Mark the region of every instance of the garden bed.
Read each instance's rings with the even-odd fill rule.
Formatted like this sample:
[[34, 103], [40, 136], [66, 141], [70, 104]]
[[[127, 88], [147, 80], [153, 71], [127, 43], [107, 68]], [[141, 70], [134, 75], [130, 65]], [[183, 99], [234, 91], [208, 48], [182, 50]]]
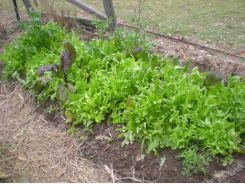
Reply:
[[[195, 171], [203, 171], [202, 169], [212, 171], [205, 176], [199, 173], [191, 176], [181, 175], [183, 159], [181, 158], [175, 158], [185, 150], [189, 153], [197, 148], [199, 149], [204, 146], [209, 151], [207, 156], [205, 156], [204, 161], [211, 157], [210, 154], [217, 155], [222, 154], [226, 156], [228, 163], [232, 159], [227, 152], [234, 152], [238, 151], [238, 146], [240, 143], [235, 142], [223, 150], [222, 149], [218, 150], [214, 147], [201, 141], [196, 145], [192, 141], [197, 141], [197, 137], [193, 138], [191, 142], [186, 141], [185, 138], [182, 142], [178, 142], [182, 137], [179, 135], [186, 136], [184, 131], [192, 129], [190, 127], [186, 127], [187, 129], [175, 132], [175, 135], [180, 137], [175, 140], [171, 138], [172, 143], [170, 142], [160, 142], [164, 137], [159, 138], [162, 135], [171, 136], [170, 132], [174, 131], [174, 128], [177, 124], [174, 123], [173, 127], [165, 127], [168, 128], [173, 129], [169, 132], [152, 133], [153, 137], [144, 138], [144, 136], [151, 133], [151, 131], [158, 131], [161, 127], [151, 129], [150, 133], [146, 128], [142, 134], [143, 127], [140, 127], [151, 113], [154, 115], [154, 111], [148, 112], [149, 113], [137, 111], [133, 114], [129, 114], [132, 109], [149, 109], [153, 107], [158, 103], [162, 105], [161, 99], [156, 98], [156, 102], [151, 103], [150, 99], [147, 98], [152, 95], [148, 92], [154, 92], [154, 85], [153, 76], [159, 75], [159, 87], [166, 81], [170, 84], [175, 84], [170, 86], [176, 95], [178, 90], [189, 91], [183, 87], [190, 85], [189, 90], [193, 97], [196, 91], [191, 88], [195, 88], [201, 90], [209, 90], [215, 94], [217, 98], [215, 104], [211, 104], [218, 107], [220, 98], [215, 91], [217, 87], [221, 90], [227, 90], [227, 86], [225, 86], [225, 80], [228, 81], [228, 85], [232, 90], [223, 94], [227, 96], [231, 95], [231, 99], [237, 96], [232, 96], [242, 90], [239, 86], [237, 77], [232, 77], [238, 75], [243, 76], [244, 74], [242, 70], [243, 65], [233, 61], [226, 64], [220, 62], [212, 63], [214, 56], [210, 57], [208, 52], [199, 50], [196, 54], [196, 58], [188, 58], [188, 54], [185, 59], [179, 59], [173, 56], [178, 55], [183, 58], [183, 46], [179, 45], [182, 49], [175, 48], [172, 53], [168, 53], [171, 58], [153, 55], [149, 55], [147, 50], [138, 53], [134, 49], [136, 45], [129, 42], [131, 45], [131, 51], [129, 52], [119, 43], [112, 41], [95, 40], [91, 42], [87, 42], [79, 41], [75, 33], [70, 37], [64, 34], [64, 32], [58, 28], [56, 24], [51, 23], [41, 28], [44, 34], [51, 28], [51, 33], [45, 38], [47, 42], [43, 39], [40, 41], [41, 45], [35, 45], [39, 42], [33, 43], [35, 47], [30, 47], [31, 49], [25, 50], [24, 44], [31, 41], [30, 33], [26, 39], [22, 39], [22, 45], [19, 53], [22, 53], [21, 57], [27, 57], [23, 54], [35, 53], [35, 48], [36, 46], [45, 48], [43, 51], [36, 55], [30, 60], [28, 64], [24, 63], [21, 63], [21, 58], [12, 57], [14, 52], [18, 54], [16, 48], [11, 54], [11, 50], [6, 50], [5, 61], [12, 59], [19, 62], [8, 66], [4, 74], [6, 80], [7, 78], [6, 71], [14, 78], [19, 80], [20, 82], [24, 82], [26, 88], [37, 89], [36, 97], [40, 100], [47, 100], [52, 99], [61, 100], [61, 104], [73, 104], [71, 105], [65, 106], [65, 110], [66, 120], [70, 121], [73, 125], [69, 132], [76, 137], [80, 135], [75, 133], [75, 128], [81, 131], [85, 127], [88, 131], [84, 134], [81, 135], [81, 139], [85, 141], [79, 150], [81, 156], [91, 160], [102, 168], [105, 164], [110, 168], [109, 172], [113, 171], [111, 179], [115, 181], [124, 181], [128, 182], [131, 181], [135, 182], [139, 181], [168, 182], [206, 182], [210, 181], [217, 182], [244, 182], [242, 177], [244, 172], [243, 161], [244, 156], [234, 154], [235, 162], [230, 166], [223, 167], [221, 162], [220, 157], [215, 157], [211, 163], [210, 161], [210, 166], [204, 164]], [[64, 49], [68, 50], [65, 44], [64, 48], [59, 42], [67, 40], [74, 45], [77, 55], [76, 60], [65, 69], [61, 68], [64, 71], [57, 75], [50, 70], [44, 71], [44, 74], [39, 76], [37, 70], [46, 65], [51, 65], [55, 62], [57, 66], [60, 61], [59, 53], [64, 53], [65, 55]], [[223, 78], [214, 83], [210, 86], [207, 86], [204, 81], [208, 73], [200, 73], [206, 71], [214, 70], [215, 69], [220, 69], [220, 74], [231, 74], [230, 78]], [[228, 140], [234, 140], [233, 133], [229, 134], [229, 130], [243, 131], [236, 127], [233, 122], [231, 130], [228, 125], [226, 125], [227, 118], [223, 123], [224, 127], [214, 128], [215, 135], [221, 133], [217, 131], [223, 131], [222, 135], [224, 136], [228, 135]], [[137, 81], [133, 81], [135, 87], [138, 83], [140, 88], [136, 89], [134, 88], [129, 92], [124, 92], [121, 88], [127, 89], [128, 85], [133, 82], [131, 81], [132, 76], [142, 80], [147, 84], [144, 86], [140, 86], [141, 84]], [[93, 93], [87, 93], [87, 96], [92, 95], [90, 99], [93, 99], [92, 105], [89, 105], [90, 101], [86, 101], [87, 97], [84, 95], [77, 97], [76, 96], [77, 91], [84, 92], [85, 89]], [[138, 118], [136, 114], [141, 115], [138, 126], [139, 126], [138, 135], [133, 132], [134, 128], [130, 127], [135, 123], [134, 120]], [[52, 116], [52, 114], [47, 116], [49, 122], [53, 123], [56, 122], [63, 123], [66, 121], [61, 118], [57, 120], [57, 116]], [[111, 95], [107, 102], [111, 100], [111, 105], [115, 105], [117, 106], [107, 107], [101, 110], [102, 104], [106, 106], [107, 105], [104, 101], [103, 97], [106, 97], [107, 93]], [[164, 45], [166, 45], [167, 40], [162, 41], [158, 39], [162, 44], [156, 46], [155, 50], [158, 52], [164, 49]], [[196, 49], [186, 45], [184, 52], [188, 53], [191, 49], [193, 56]], [[158, 118], [161, 114], [156, 107], [155, 112], [158, 113], [151, 121], [156, 122], [160, 120]], [[78, 105], [69, 100], [70, 98], [79, 99], [83, 99]], [[236, 120], [243, 126], [241, 117], [233, 113], [234, 117], [236, 115]], [[145, 100], [134, 94], [142, 94], [146, 97], [146, 103], [140, 103]], [[117, 129], [125, 130], [120, 139], [116, 139], [120, 133]], [[124, 118], [116, 116], [123, 112], [129, 113]], [[236, 99], [240, 106], [243, 107], [244, 102], [237, 97]], [[172, 149], [181, 148], [176, 151], [173, 151], [169, 148], [159, 149], [159, 146], [164, 147], [171, 147]], [[190, 69], [186, 62], [189, 59], [193, 59], [195, 61], [190, 63]], [[242, 114], [241, 109], [240, 110], [237, 105], [233, 110]], [[56, 40], [60, 44], [50, 47], [54, 43], [49, 42]], [[82, 110], [75, 106], [83, 107], [87, 105], [88, 110]], [[101, 125], [90, 126], [94, 121]], [[108, 122], [114, 123], [118, 121], [117, 125], [108, 125]], [[160, 72], [153, 70], [158, 67], [161, 68]], [[167, 76], [178, 76], [170, 80]], [[25, 78], [26, 82], [23, 81], [22, 74], [25, 74]], [[124, 121], [125, 128], [119, 125]], [[95, 93], [103, 91], [102, 98], [101, 95]], [[186, 123], [194, 125], [189, 119]], [[43, 76], [47, 76], [50, 78], [43, 80]], [[109, 84], [105, 83], [109, 78], [111, 80]], [[198, 83], [202, 87], [198, 87], [193, 84]], [[120, 96], [120, 95], [127, 93], [125, 98]], [[227, 98], [225, 103], [232, 103]], [[172, 111], [168, 116], [177, 112], [178, 111]], [[189, 79], [194, 81], [194, 83], [188, 83]], [[117, 108], [118, 114], [112, 111]], [[182, 79], [182, 83], [174, 83], [174, 81], [178, 82]], [[179, 100], [186, 94], [181, 94]], [[169, 119], [168, 121], [177, 121], [178, 118], [174, 120]], [[140, 140], [142, 144], [137, 141], [133, 141], [136, 139]], [[160, 76], [165, 72], [166, 72], [166, 76]], [[194, 156], [198, 156], [197, 152], [194, 152]], [[197, 101], [189, 106], [196, 105]], [[164, 54], [167, 49], [166, 50], [158, 54]], [[195, 66], [199, 66], [200, 72], [198, 70]], [[121, 84], [119, 80], [125, 79]], [[79, 89], [78, 85], [85, 87]], [[220, 110], [214, 112], [219, 112], [223, 108], [217, 108]], [[212, 110], [208, 109], [206, 115]], [[212, 124], [208, 119], [206, 123]], [[59, 35], [63, 39], [59, 41]], [[229, 68], [232, 72], [226, 72]], [[97, 82], [101, 80], [103, 85]], [[162, 86], [166, 90], [168, 86]], [[166, 99], [170, 99], [171, 96], [167, 96]], [[227, 70], [222, 69], [225, 65]], [[41, 84], [42, 90], [38, 89]], [[89, 88], [94, 85], [95, 89]], [[238, 90], [234, 93], [233, 88]], [[127, 40], [120, 40], [126, 43]], [[145, 49], [149, 49], [145, 44]], [[201, 119], [203, 124], [205, 119]], [[132, 144], [127, 144], [130, 142], [135, 142]], [[191, 173], [196, 170], [191, 169]], [[199, 127], [202, 125], [194, 124]], [[138, 105], [134, 106], [137, 101]], [[124, 147], [121, 146], [123, 141]], [[31, 28], [35, 29], [35, 25]], [[119, 34], [119, 38], [123, 38], [121, 36]], [[51, 40], [48, 36], [52, 36]], [[35, 41], [39, 41], [37, 37]], [[183, 80], [185, 76], [187, 80]], [[115, 88], [114, 91], [113, 90], [113, 84]], [[59, 89], [63, 87], [63, 91]], [[98, 109], [94, 109], [97, 105]], [[184, 109], [176, 109], [180, 111]], [[190, 110], [190, 114], [194, 113]], [[84, 117], [80, 115], [84, 113]], [[113, 116], [109, 116], [112, 112]], [[191, 150], [187, 148], [191, 146]], [[147, 155], [145, 152], [151, 153]], [[105, 60], [102, 60], [107, 57], [109, 57]], [[74, 87], [76, 92], [73, 92]], [[121, 107], [116, 105], [121, 104]], [[43, 43], [47, 44], [45, 47]], [[78, 81], [82, 83], [77, 84]], [[89, 81], [88, 85], [85, 83]], [[188, 134], [186, 138], [188, 141]], [[143, 89], [147, 86], [146, 90]], [[189, 105], [185, 108], [188, 109]], [[122, 63], [119, 66], [118, 63]], [[150, 67], [152, 71], [149, 71]], [[117, 79], [114, 82], [113, 79]], [[146, 83], [150, 81], [150, 84]], [[109, 93], [113, 92], [113, 95]], [[94, 98], [96, 95], [98, 98]], [[206, 105], [208, 107], [208, 101]], [[192, 116], [187, 118], [193, 118]], [[92, 131], [94, 135], [90, 133]], [[143, 140], [140, 136], [143, 136]], [[158, 157], [154, 156], [158, 154]], [[69, 58], [72, 63], [73, 61]], [[82, 72], [79, 73], [80, 69]], [[124, 75], [126, 72], [127, 76]], [[198, 97], [200, 97], [201, 92]], [[126, 118], [131, 116], [131, 118]], [[160, 139], [156, 142], [154, 141]], [[190, 91], [193, 90], [193, 93]], [[144, 144], [147, 143], [147, 146]], [[170, 102], [164, 101], [168, 103]], [[225, 127], [225, 129], [221, 129]]]

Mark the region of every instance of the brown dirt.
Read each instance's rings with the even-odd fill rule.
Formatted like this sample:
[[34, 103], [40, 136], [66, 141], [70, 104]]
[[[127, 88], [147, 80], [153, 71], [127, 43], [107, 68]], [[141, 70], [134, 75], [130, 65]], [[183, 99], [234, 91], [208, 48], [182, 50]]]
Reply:
[[[109, 182], [189, 182], [193, 183], [204, 182], [245, 182], [244, 178], [245, 174], [245, 155], [234, 155], [235, 161], [229, 166], [223, 167], [220, 161], [217, 159], [210, 163], [209, 174], [205, 176], [199, 173], [192, 176], [185, 176], [181, 175], [182, 169], [182, 160], [176, 157], [180, 151], [179, 150], [159, 149], [159, 157], [155, 157], [152, 153], [145, 156], [143, 160], [140, 156], [140, 144], [136, 142], [121, 148], [122, 139], [115, 139], [119, 133], [115, 130], [118, 127], [114, 125], [109, 125], [105, 122], [93, 128], [94, 135], [88, 132], [84, 133], [82, 127], [78, 128], [80, 133], [73, 138], [70, 138], [67, 132], [69, 125], [65, 124], [65, 120], [60, 111], [56, 111], [51, 113], [47, 113], [47, 108], [51, 103], [39, 107], [30, 93], [24, 92], [21, 86], [15, 83], [11, 83], [6, 85], [0, 82], [0, 143], [1, 147], [0, 154], [0, 172], [5, 173], [8, 177], [1, 182]], [[177, 43], [156, 36], [155, 40], [159, 44], [154, 48], [158, 54], [169, 54], [170, 58], [175, 55], [179, 55], [182, 65], [191, 58], [193, 61], [191, 67], [198, 66], [200, 71], [206, 71], [218, 69], [224, 74], [245, 76], [245, 67], [242, 59], [227, 56], [202, 50], [189, 45]], [[21, 34], [17, 27], [12, 34], [7, 34], [8, 38], [3, 40], [6, 44], [15, 37]], [[167, 158], [164, 165], [160, 168], [160, 159], [165, 156]], [[3, 44], [0, 42], [0, 51], [3, 52]], [[79, 137], [87, 137], [86, 141]], [[12, 26], [16, 25], [13, 20]]]
[[[245, 159], [244, 155], [234, 155], [236, 160], [233, 164], [226, 167], [223, 167], [221, 162], [217, 159], [210, 163], [210, 168], [209, 166], [210, 173], [206, 176], [199, 173], [192, 176], [185, 176], [181, 174], [182, 170], [182, 159], [176, 158], [180, 150], [158, 149], [159, 155], [157, 158], [153, 153], [145, 156], [143, 160], [140, 155], [140, 145], [138, 142], [121, 147], [122, 139], [116, 139], [118, 134], [116, 130], [117, 126], [113, 125], [109, 125], [105, 122], [100, 125], [93, 128], [94, 135], [90, 134], [89, 139], [84, 143], [88, 146], [80, 148], [83, 156], [98, 165], [106, 165], [112, 168], [114, 172], [120, 176], [120, 182], [135, 182], [139, 181], [148, 182], [173, 183], [171, 182], [181, 183], [186, 182], [190, 183], [209, 182], [244, 182], [245, 166]], [[161, 167], [160, 166], [161, 158], [167, 157], [165, 164]]]

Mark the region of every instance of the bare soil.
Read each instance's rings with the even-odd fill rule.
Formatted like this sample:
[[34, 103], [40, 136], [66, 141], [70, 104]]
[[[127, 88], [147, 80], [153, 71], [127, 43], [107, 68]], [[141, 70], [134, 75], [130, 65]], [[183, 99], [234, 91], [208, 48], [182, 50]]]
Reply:
[[[181, 174], [182, 170], [182, 160], [176, 157], [181, 150], [159, 149], [159, 157], [154, 156], [153, 153], [146, 155], [143, 160], [140, 156], [140, 143], [131, 144], [121, 147], [122, 139], [117, 139], [119, 132], [116, 131], [117, 126], [113, 125], [109, 125], [106, 121], [93, 127], [94, 134], [87, 132], [83, 132], [83, 127], [78, 127], [79, 133], [72, 139], [67, 132], [69, 125], [65, 124], [65, 119], [61, 111], [55, 111], [51, 113], [47, 113], [47, 109], [51, 104], [59, 107], [59, 104], [53, 104], [49, 102], [43, 105], [36, 104], [35, 99], [30, 92], [23, 92], [22, 86], [12, 82], [9, 84], [4, 84], [0, 80], [0, 144], [1, 148], [0, 155], [0, 172], [5, 173], [7, 177], [0, 182], [110, 182], [189, 182], [193, 183], [206, 182], [228, 182], [245, 183], [245, 155], [234, 154], [235, 161], [230, 165], [223, 167], [219, 159], [215, 159], [210, 163], [209, 174], [206, 176], [200, 173], [190, 176], [184, 176]], [[192, 58], [191, 67], [197, 66], [201, 72], [219, 69], [224, 75], [227, 74], [245, 76], [245, 70], [244, 60], [219, 53], [213, 53], [188, 45], [174, 42], [160, 37], [153, 38], [158, 44], [154, 50], [159, 54], [167, 54], [171, 57], [178, 55], [182, 64]], [[3, 43], [7, 43], [11, 41], [13, 37], [18, 37], [21, 33], [15, 21], [11, 21], [11, 25], [15, 28], [13, 33], [7, 35], [6, 28], [1, 37], [0, 52], [4, 52]], [[164, 165], [160, 167], [160, 159], [165, 156], [167, 158]], [[95, 37], [91, 32], [88, 37]], [[0, 62], [0, 71], [2, 70], [1, 61]], [[220, 45], [217, 49], [223, 49]], [[85, 140], [81, 138], [89, 137]], [[8, 27], [5, 23], [4, 28]]]

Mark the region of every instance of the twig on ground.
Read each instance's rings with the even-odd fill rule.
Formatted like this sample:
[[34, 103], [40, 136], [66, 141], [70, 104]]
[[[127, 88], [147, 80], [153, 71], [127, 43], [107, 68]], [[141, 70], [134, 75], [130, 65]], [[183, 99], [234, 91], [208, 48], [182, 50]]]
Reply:
[[150, 181], [145, 180], [141, 180], [134, 178], [130, 177], [126, 177], [124, 178], [120, 178], [120, 180], [130, 180], [135, 181], [141, 183], [153, 183]]

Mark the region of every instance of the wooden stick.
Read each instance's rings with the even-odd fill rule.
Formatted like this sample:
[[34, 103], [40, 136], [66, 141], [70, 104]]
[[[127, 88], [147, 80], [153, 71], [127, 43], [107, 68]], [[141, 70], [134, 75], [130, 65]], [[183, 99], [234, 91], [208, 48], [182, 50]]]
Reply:
[[19, 17], [18, 7], [16, 1], [17, 0], [13, 0], [14, 7], [16, 15], [17, 20], [20, 21], [20, 15]]
[[22, 0], [28, 12], [30, 9], [30, 8], [34, 10], [29, 0]]
[[112, 0], [103, 0], [103, 3], [106, 15], [108, 19], [111, 18], [112, 18], [112, 22], [109, 26], [109, 30], [111, 31], [115, 31], [115, 30], [117, 26], [116, 18], [114, 9], [113, 5]]
[[90, 14], [94, 15], [98, 18], [104, 20], [108, 19], [107, 18], [105, 15], [99, 12], [95, 9], [88, 5], [84, 3], [79, 0], [66, 0], [69, 2], [82, 9]]

